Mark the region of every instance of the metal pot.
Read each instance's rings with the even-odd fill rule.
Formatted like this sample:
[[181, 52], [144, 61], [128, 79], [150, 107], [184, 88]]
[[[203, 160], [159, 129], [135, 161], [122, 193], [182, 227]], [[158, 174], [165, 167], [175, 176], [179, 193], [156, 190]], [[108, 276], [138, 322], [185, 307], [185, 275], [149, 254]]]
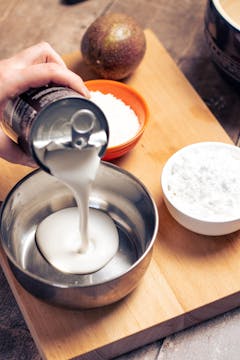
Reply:
[[240, 85], [240, 26], [229, 15], [225, 10], [222, 4], [221, 0], [208, 0], [205, 15], [205, 32], [208, 45], [211, 55], [213, 61], [217, 66], [225, 77], [236, 85]]

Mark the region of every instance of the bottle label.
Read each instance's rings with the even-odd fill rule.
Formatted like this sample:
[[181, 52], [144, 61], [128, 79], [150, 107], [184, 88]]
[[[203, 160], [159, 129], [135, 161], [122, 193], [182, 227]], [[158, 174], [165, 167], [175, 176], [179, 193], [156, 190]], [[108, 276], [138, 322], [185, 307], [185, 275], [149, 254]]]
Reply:
[[6, 106], [4, 110], [3, 119], [2, 123], [4, 128], [10, 137], [21, 142], [25, 144], [29, 142], [32, 125], [37, 115], [42, 109], [55, 101], [59, 99], [73, 97], [78, 97], [82, 98], [82, 96], [76, 92], [69, 88], [58, 86], [50, 86], [49, 85], [39, 88], [33, 88], [29, 90], [17, 97], [9, 101]]

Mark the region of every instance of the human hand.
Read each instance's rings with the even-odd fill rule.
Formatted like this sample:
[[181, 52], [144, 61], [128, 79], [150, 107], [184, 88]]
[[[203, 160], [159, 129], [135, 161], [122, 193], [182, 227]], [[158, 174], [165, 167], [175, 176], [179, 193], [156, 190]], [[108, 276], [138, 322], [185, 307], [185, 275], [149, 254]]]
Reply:
[[[79, 76], [68, 69], [59, 54], [46, 42], [42, 42], [18, 53], [10, 58], [0, 61], [0, 116], [2, 117], [3, 110], [6, 104], [9, 99], [22, 93], [30, 88], [43, 86], [51, 82], [61, 85], [69, 87], [78, 92], [84, 96], [89, 97], [89, 93], [82, 80]], [[0, 129], [0, 156], [6, 160], [12, 162], [30, 166], [36, 166], [33, 160], [22, 151], [19, 146], [15, 143]]]

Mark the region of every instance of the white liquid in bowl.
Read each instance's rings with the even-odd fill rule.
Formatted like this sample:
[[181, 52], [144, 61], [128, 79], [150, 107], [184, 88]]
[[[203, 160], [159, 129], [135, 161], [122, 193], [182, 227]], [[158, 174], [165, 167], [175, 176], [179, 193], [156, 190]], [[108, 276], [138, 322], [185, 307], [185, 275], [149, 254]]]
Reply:
[[113, 221], [110, 217], [101, 211], [94, 209], [90, 209], [88, 218], [89, 230], [89, 244], [84, 251], [79, 250], [80, 241], [79, 232], [79, 213], [78, 208], [74, 207], [60, 210], [52, 214], [42, 221], [38, 228], [37, 235], [39, 245], [43, 254], [54, 267], [64, 272], [71, 273], [91, 273], [101, 268], [111, 259], [118, 249], [118, 235], [117, 230]]
[[88, 148], [80, 151], [76, 149], [72, 150], [61, 150], [48, 152], [46, 159], [46, 163], [54, 176], [62, 181], [70, 188], [73, 193], [77, 203], [77, 207], [64, 209], [50, 215], [40, 223], [37, 229], [36, 236], [37, 243], [40, 250], [48, 261], [59, 270], [64, 272], [80, 274], [90, 273], [98, 270], [111, 260], [117, 251], [119, 239], [116, 227], [112, 219], [106, 214], [99, 210], [89, 209], [88, 201], [92, 183], [95, 179], [100, 162], [97, 148]]

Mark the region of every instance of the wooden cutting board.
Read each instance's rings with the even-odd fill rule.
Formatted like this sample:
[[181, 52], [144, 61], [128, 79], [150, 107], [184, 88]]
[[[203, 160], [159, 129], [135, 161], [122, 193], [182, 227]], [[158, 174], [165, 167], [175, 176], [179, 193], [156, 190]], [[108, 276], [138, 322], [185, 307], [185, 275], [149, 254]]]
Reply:
[[[146, 56], [137, 71], [127, 82], [135, 88], [145, 97], [150, 109], [150, 122], [145, 133], [140, 142], [132, 152], [115, 162], [136, 175], [148, 188], [155, 200], [159, 213], [159, 230], [150, 267], [138, 288], [122, 301], [104, 308], [82, 311], [72, 311], [50, 305], [33, 297], [18, 284], [12, 274], [2, 251], [0, 253], [1, 264], [43, 359], [108, 359], [224, 312], [239, 305], [240, 275], [239, 257], [240, 253], [240, 232], [220, 237], [208, 237], [195, 234], [181, 227], [169, 214], [163, 202], [160, 184], [161, 170], [166, 161], [175, 151], [188, 144], [200, 141], [216, 141], [231, 142], [228, 136], [177, 67], [169, 55], [151, 31], [146, 30], [147, 44]], [[31, 170], [20, 166], [12, 165], [0, 160], [0, 196], [2, 200], [15, 182]], [[80, 53], [76, 53], [64, 56], [68, 66], [82, 75], [85, 80], [94, 77], [81, 62]]]

